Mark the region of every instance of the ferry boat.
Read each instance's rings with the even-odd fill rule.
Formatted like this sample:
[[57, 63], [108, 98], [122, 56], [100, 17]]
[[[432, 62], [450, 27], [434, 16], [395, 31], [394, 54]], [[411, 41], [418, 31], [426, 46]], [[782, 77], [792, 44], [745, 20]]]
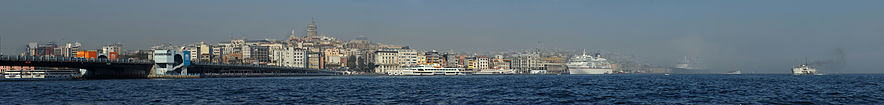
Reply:
[[474, 73], [476, 75], [499, 75], [514, 74], [514, 70], [507, 70], [503, 69], [499, 69], [497, 70], [481, 70]]
[[74, 72], [73, 70], [53, 70], [44, 68], [36, 69], [34, 67], [26, 66], [0, 66], [0, 80], [49, 80], [68, 79], [72, 79]]
[[614, 73], [613, 70], [611, 63], [607, 61], [607, 59], [601, 57], [600, 53], [597, 52], [594, 56], [587, 55], [585, 50], [584, 49], [583, 55], [572, 57], [569, 61], [567, 65], [568, 67], [569, 74], [610, 74]]
[[807, 59], [806, 59], [804, 64], [799, 65], [792, 68], [792, 71], [794, 75], [816, 75], [817, 73], [817, 69], [814, 67], [809, 66], [807, 63]]
[[458, 68], [443, 68], [437, 65], [417, 65], [415, 66], [407, 66], [403, 68], [405, 69], [393, 70], [389, 72], [388, 71], [388, 75], [392, 75], [411, 76], [425, 76], [444, 75], [470, 75], [474, 73], [471, 71], [466, 71], [462, 69]]

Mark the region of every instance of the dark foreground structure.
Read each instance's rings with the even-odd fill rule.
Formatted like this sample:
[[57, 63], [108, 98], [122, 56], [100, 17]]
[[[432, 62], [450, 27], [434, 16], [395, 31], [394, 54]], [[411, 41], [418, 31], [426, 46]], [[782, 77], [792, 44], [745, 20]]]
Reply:
[[[87, 70], [83, 74], [83, 78], [98, 79], [114, 79], [137, 78], [146, 78], [151, 74], [155, 64], [151, 61], [141, 60], [118, 60], [96, 59], [67, 58], [61, 57], [44, 57], [12, 56], [2, 56], [0, 59], [0, 66], [23, 66], [46, 67], [74, 68]], [[248, 77], [271, 76], [304, 76], [327, 75], [338, 75], [343, 72], [336, 71], [313, 69], [259, 65], [237, 64], [207, 64], [195, 63], [187, 67], [187, 74], [200, 75], [200, 77]]]

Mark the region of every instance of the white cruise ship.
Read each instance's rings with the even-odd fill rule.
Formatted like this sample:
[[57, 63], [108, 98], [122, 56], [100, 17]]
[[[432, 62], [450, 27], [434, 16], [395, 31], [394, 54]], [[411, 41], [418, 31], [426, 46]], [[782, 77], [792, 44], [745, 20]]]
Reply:
[[424, 76], [443, 75], [470, 75], [474, 72], [470, 71], [464, 71], [463, 69], [457, 68], [444, 68], [440, 67], [437, 65], [418, 65], [416, 66], [408, 66], [398, 70], [392, 70], [387, 73], [388, 75], [392, 75], [413, 76]]
[[569, 74], [610, 74], [614, 73], [613, 70], [611, 63], [607, 61], [607, 59], [601, 57], [600, 53], [597, 53], [593, 56], [587, 55], [585, 49], [583, 55], [572, 57], [569, 61], [567, 65], [568, 67]]

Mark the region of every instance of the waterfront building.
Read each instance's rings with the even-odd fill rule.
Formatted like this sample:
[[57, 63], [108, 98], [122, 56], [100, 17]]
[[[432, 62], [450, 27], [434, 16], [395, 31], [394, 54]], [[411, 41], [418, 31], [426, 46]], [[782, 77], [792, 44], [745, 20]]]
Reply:
[[220, 45], [213, 45], [211, 48], [211, 57], [209, 61], [211, 61], [213, 63], [222, 63], [224, 62], [222, 58], [223, 58], [224, 54], [223, 54], [225, 47], [226, 46]]
[[324, 63], [325, 68], [334, 69], [340, 68], [343, 67], [343, 63], [345, 63], [341, 60], [344, 56], [341, 51], [341, 49], [335, 48], [329, 48], [323, 50], [323, 54], [325, 59], [325, 65]]
[[444, 54], [443, 56], [445, 60], [444, 65], [444, 67], [451, 68], [457, 68], [458, 66], [458, 62], [459, 62], [461, 61], [457, 58], [457, 54], [447, 53], [449, 54]]
[[198, 53], [195, 55], [198, 55], [197, 59], [191, 59], [199, 62], [211, 62], [212, 54], [212, 46], [209, 45], [204, 42], [199, 42], [201, 43], [197, 46], [198, 48]]
[[190, 53], [190, 56], [187, 56], [192, 60], [196, 62], [198, 62], [199, 58], [199, 52], [200, 54], [199, 49], [201, 49], [199, 47], [201, 46], [195, 45], [189, 45], [191, 46], [186, 46], [182, 48], [179, 52], [186, 52]]
[[437, 64], [443, 67], [447, 65], [444, 63], [445, 58], [443, 58], [443, 54], [442, 56], [439, 52], [435, 51], [437, 50], [433, 50], [429, 52], [425, 52], [424, 55], [423, 53], [424, 59], [421, 63], [424, 65], [430, 65]]
[[541, 69], [546, 70], [547, 70], [547, 74], [561, 74], [566, 73], [567, 68], [566, 65], [566, 61], [564, 57], [561, 57], [561, 55], [555, 55], [559, 53], [551, 52], [547, 52], [552, 54], [546, 54], [547, 56], [541, 58]]
[[458, 62], [457, 63], [455, 68], [468, 68], [469, 66], [469, 64], [471, 64], [469, 60], [470, 60], [470, 56], [466, 55], [457, 55], [456, 58]]
[[107, 45], [103, 46], [100, 53], [105, 54], [112, 52], [116, 52], [119, 53], [123, 52], [121, 46], [122, 48], [122, 45], [118, 43], [114, 43], [116, 44]]
[[56, 42], [51, 42], [43, 44], [40, 44], [36, 42], [30, 42], [27, 46], [27, 52], [22, 54], [22, 55], [29, 56], [56, 56], [57, 52], [56, 49], [58, 46], [54, 43]]
[[234, 64], [241, 64], [242, 62], [243, 57], [242, 46], [241, 46], [244, 41], [240, 40], [233, 40], [230, 42], [225, 42], [219, 43], [219, 46], [223, 46], [221, 48], [222, 53], [221, 58], [221, 62], [219, 63]]
[[307, 50], [299, 48], [293, 47], [285, 47], [281, 54], [280, 52], [279, 58], [281, 58], [279, 62], [281, 62], [281, 66], [290, 67], [306, 67], [307, 65], [306, 59]]
[[511, 66], [512, 60], [508, 59], [505, 59], [503, 55], [496, 55], [492, 60], [491, 65], [492, 65], [491, 69], [506, 70], [511, 69]]
[[245, 45], [241, 45], [242, 57], [241, 63], [246, 64], [253, 64], [254, 59], [252, 58], [252, 54], [251, 54], [253, 50], [252, 48], [256, 46]]
[[411, 49], [398, 49], [398, 57], [399, 65], [402, 66], [408, 66], [419, 65], [418, 61], [419, 59], [417, 55], [419, 53], [415, 50]]
[[56, 42], [51, 41], [47, 43], [30, 42], [26, 47], [26, 51], [22, 53], [22, 56], [40, 56], [61, 57], [72, 57], [76, 56], [76, 51], [80, 51], [84, 50], [79, 42], [71, 43], [67, 43], [61, 46], [57, 45]]
[[374, 62], [373, 62], [375, 66], [374, 71], [376, 73], [384, 73], [390, 70], [395, 70], [400, 68], [399, 53], [399, 51], [395, 49], [378, 49], [373, 53], [374, 55]]
[[490, 61], [489, 57], [485, 56], [476, 56], [473, 61], [474, 61], [473, 68], [473, 70], [485, 70], [489, 69]]
[[245, 62], [247, 63], [254, 64], [258, 64], [265, 65], [269, 63], [271, 63], [271, 57], [270, 46], [258, 46], [250, 45], [248, 53], [249, 55], [249, 60], [252, 62]]
[[540, 62], [540, 58], [539, 54], [517, 54], [513, 56], [512, 60], [513, 60], [511, 65], [513, 70], [517, 70], [517, 73], [529, 73], [531, 69], [532, 70], [540, 69], [542, 67]]
[[81, 43], [77, 42], [73, 42], [75, 43], [66, 43], [65, 46], [61, 47], [61, 51], [60, 55], [64, 57], [72, 57], [76, 56], [76, 51], [80, 51], [84, 49], [81, 49]]
[[544, 63], [543, 65], [543, 69], [546, 70], [547, 70], [547, 74], [566, 74], [568, 69], [565, 63]]
[[464, 59], [465, 62], [464, 63], [465, 68], [467, 69], [465, 70], [477, 70], [476, 63], [476, 58], [474, 56], [470, 56]]
[[285, 53], [286, 49], [285, 51], [286, 46], [280, 43], [265, 43], [258, 46], [267, 46], [269, 50], [270, 58], [269, 56], [270, 61], [266, 63], [266, 65], [281, 66], [282, 66], [281, 62], [282, 62], [283, 53]]
[[307, 62], [308, 68], [317, 69], [323, 69], [324, 65], [324, 61], [322, 55], [322, 53], [317, 51], [307, 51], [306, 58], [307, 56]]

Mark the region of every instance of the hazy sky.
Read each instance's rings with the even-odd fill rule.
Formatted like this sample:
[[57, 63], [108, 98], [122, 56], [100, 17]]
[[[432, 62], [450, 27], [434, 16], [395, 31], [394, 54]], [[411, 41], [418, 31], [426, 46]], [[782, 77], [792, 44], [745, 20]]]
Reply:
[[301, 36], [311, 17], [316, 17], [322, 33], [348, 40], [362, 34], [374, 41], [401, 44], [423, 49], [490, 49], [535, 48], [540, 40], [546, 47], [567, 48], [590, 48], [635, 55], [655, 65], [673, 65], [685, 56], [696, 56], [710, 69], [733, 69], [740, 65], [744, 72], [769, 73], [786, 73], [795, 64], [806, 56], [813, 61], [835, 61], [839, 58], [836, 49], [842, 49], [844, 57], [843, 65], [826, 64], [821, 67], [823, 73], [884, 73], [884, 33], [884, 1], [880, 0], [572, 0], [475, 0], [471, 1], [451, 0], [321, 0], [301, 1], [283, 0], [279, 1], [261, 0], [255, 1], [237, 0], [233, 1], [219, 0], [1, 0], [0, 5], [0, 42], [4, 54], [19, 54], [28, 42], [66, 41], [79, 41], [91, 49], [118, 41], [125, 45], [126, 49], [145, 49], [163, 42], [188, 43], [204, 41], [213, 43], [239, 37], [254, 39], [274, 38], [285, 39], [293, 26]]

